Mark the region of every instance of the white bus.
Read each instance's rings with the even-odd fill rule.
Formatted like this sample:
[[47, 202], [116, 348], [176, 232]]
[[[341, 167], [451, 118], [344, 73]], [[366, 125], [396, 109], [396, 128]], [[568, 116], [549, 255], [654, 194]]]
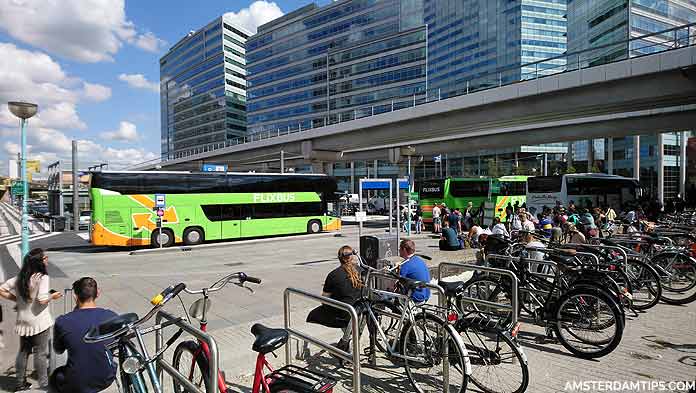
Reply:
[[571, 200], [579, 209], [590, 205], [594, 207], [608, 205], [618, 211], [625, 203], [636, 199], [640, 193], [639, 183], [634, 179], [620, 176], [597, 173], [589, 174], [571, 174], [551, 176], [539, 176], [527, 178], [527, 186], [526, 203], [529, 210], [533, 208], [539, 214], [545, 206], [553, 208], [558, 200], [566, 208]]

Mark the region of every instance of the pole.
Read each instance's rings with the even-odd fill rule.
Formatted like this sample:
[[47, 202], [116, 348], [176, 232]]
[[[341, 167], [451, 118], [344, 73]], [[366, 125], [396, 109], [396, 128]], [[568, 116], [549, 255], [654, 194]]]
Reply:
[[22, 220], [21, 218], [22, 236], [21, 245], [22, 261], [29, 251], [29, 237], [28, 214], [28, 207], [27, 202], [29, 190], [28, 184], [26, 162], [26, 119], [20, 119], [21, 133], [21, 174], [23, 191], [22, 198]]
[[74, 231], [79, 231], [79, 198], [78, 175], [78, 150], [77, 141], [73, 139], [72, 144], [72, 193], [73, 215], [73, 227]]
[[680, 134], [680, 158], [679, 162], [680, 166], [679, 171], [679, 192], [682, 200], [686, 200], [686, 186], [687, 164], [687, 146], [688, 140], [686, 131], [682, 131]]
[[284, 156], [284, 150], [281, 150], [280, 153], [280, 170], [281, 174], [284, 173], [285, 173]]
[[612, 175], [614, 171], [613, 154], [613, 137], [609, 137], [606, 141], [606, 145], [607, 167], [607, 174]]
[[[407, 201], [408, 223], [408, 236], [411, 236], [411, 232], [412, 218], [410, 203], [411, 181], [411, 157], [409, 154], [408, 159], [408, 171], [407, 169], [408, 175]], [[397, 181], [397, 187], [398, 185], [398, 179]]]
[[637, 135], [633, 137], [633, 165], [634, 169], [633, 172], [633, 176], [638, 182], [640, 179], [640, 136]]
[[660, 131], [657, 134], [657, 143], [658, 147], [657, 152], [657, 196], [660, 203], [664, 205], [664, 142], [663, 135]]

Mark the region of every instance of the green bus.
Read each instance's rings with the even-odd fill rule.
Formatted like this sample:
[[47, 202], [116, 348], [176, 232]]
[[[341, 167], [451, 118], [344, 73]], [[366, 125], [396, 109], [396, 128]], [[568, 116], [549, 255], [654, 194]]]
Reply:
[[505, 209], [508, 204], [514, 206], [515, 204], [522, 205], [526, 200], [526, 183], [528, 176], [504, 176], [497, 178], [484, 177], [462, 178], [446, 178], [422, 180], [417, 187], [420, 199], [420, 205], [424, 222], [428, 225], [432, 225], [432, 211], [434, 206], [443, 203], [450, 209], [459, 208], [465, 210], [470, 201], [478, 214], [480, 208], [495, 210], [488, 212], [485, 216], [500, 217], [504, 222], [507, 218]]
[[[105, 171], [93, 173], [90, 180], [90, 195], [92, 206], [90, 236], [91, 244], [102, 246], [161, 246], [170, 246], [176, 243], [198, 244], [204, 241], [317, 232], [341, 229], [341, 220], [327, 213], [327, 200], [333, 200], [337, 189], [336, 179], [324, 175], [187, 172], [121, 172]], [[158, 212], [161, 216], [162, 235], [158, 236]]]

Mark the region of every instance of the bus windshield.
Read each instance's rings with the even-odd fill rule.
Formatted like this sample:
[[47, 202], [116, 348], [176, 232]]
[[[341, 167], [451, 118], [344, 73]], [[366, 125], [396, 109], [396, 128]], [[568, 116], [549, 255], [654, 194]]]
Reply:
[[537, 176], [535, 177], [530, 177], [527, 182], [528, 191], [530, 194], [543, 193], [560, 193], [562, 188], [562, 176]]
[[445, 179], [436, 179], [432, 180], [423, 180], [419, 189], [419, 197], [422, 199], [427, 199], [431, 198], [440, 199], [444, 196], [444, 189]]

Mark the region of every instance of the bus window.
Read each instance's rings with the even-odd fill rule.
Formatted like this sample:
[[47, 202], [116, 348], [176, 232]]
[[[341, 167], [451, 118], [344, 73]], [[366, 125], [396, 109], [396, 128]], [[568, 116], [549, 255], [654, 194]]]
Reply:
[[449, 189], [450, 194], [454, 197], [460, 197], [487, 196], [489, 191], [489, 181], [487, 180], [485, 181], [451, 181]]
[[561, 192], [562, 186], [562, 176], [537, 176], [535, 177], [530, 177], [527, 182], [528, 191], [530, 194], [537, 193], [557, 193]]
[[500, 191], [499, 195], [506, 196], [518, 196], [526, 195], [526, 182], [521, 182], [500, 181]]

